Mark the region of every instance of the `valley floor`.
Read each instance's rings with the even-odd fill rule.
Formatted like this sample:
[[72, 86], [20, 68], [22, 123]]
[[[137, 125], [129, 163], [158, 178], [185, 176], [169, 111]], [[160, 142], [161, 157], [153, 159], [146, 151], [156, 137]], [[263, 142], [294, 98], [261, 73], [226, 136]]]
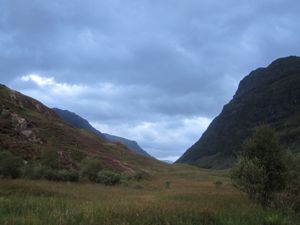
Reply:
[[260, 207], [248, 201], [246, 197], [233, 188], [226, 172], [202, 170], [187, 166], [178, 165], [170, 167], [168, 171], [153, 175], [152, 179], [139, 182], [128, 182], [115, 187], [108, 187], [97, 184], [67, 183], [60, 183], [44, 181], [12, 180], [0, 180], [0, 225], [6, 225], [106, 225], [235, 225], [299, 225], [300, 217], [292, 213], [269, 211], [265, 211]]

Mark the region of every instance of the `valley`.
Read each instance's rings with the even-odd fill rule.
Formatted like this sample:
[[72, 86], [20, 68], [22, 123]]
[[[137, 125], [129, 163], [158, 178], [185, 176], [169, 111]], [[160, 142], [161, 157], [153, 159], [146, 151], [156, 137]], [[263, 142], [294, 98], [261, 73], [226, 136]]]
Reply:
[[265, 211], [258, 205], [248, 200], [246, 196], [242, 194], [232, 187], [227, 171], [217, 171], [200, 169], [185, 165], [170, 165], [167, 170], [152, 174], [150, 179], [141, 181], [129, 181], [114, 187], [88, 183], [72, 183], [20, 180], [0, 180], [0, 224], [7, 225], [13, 224], [40, 225], [132, 225], [139, 225], [143, 224], [152, 225], [230, 225], [276, 224], [281, 225], [294, 225], [298, 224], [300, 217], [293, 213], [281, 213], [273, 210]]

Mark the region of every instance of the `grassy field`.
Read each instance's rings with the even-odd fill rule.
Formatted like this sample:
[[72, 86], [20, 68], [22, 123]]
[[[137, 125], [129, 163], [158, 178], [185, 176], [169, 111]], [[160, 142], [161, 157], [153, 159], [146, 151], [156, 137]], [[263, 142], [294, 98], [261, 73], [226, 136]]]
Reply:
[[[19, 224], [38, 225], [128, 225], [234, 225], [299, 225], [300, 217], [292, 213], [271, 211], [265, 211], [260, 207], [249, 201], [232, 187], [226, 172], [201, 170], [189, 166], [177, 165], [162, 173], [154, 174], [150, 179], [139, 182], [133, 181], [114, 187], [108, 187], [97, 184], [71, 183], [59, 183], [44, 181], [12, 180], [0, 180], [0, 225], [6, 225]], [[215, 184], [219, 181], [219, 186]]]

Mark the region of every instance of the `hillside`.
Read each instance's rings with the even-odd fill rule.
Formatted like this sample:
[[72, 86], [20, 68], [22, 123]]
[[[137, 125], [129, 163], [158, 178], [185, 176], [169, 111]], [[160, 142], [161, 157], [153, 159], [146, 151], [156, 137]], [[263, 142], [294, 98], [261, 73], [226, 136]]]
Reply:
[[120, 143], [124, 145], [130, 150], [133, 152], [143, 156], [150, 157], [152, 157], [138, 145], [136, 141], [130, 140], [120, 137], [108, 134], [104, 134], [100, 132], [100, 131], [96, 129], [85, 119], [74, 113], [67, 110], [63, 110], [56, 108], [52, 109], [57, 113], [59, 117], [69, 124], [76, 128], [83, 129], [85, 129], [95, 134], [99, 137], [105, 140], [116, 143]]
[[105, 133], [104, 135], [106, 139], [112, 142], [117, 143], [121, 143], [127, 147], [130, 150], [138, 154], [148, 157], [153, 157], [150, 155], [144, 150], [140, 147], [136, 141], [131, 140], [121, 137]]
[[53, 108], [53, 109], [61, 119], [62, 119], [67, 123], [71, 125], [76, 128], [80, 129], [84, 129], [94, 133], [99, 137], [105, 140], [106, 139], [104, 134], [103, 134], [92, 126], [87, 120], [74, 113], [67, 110], [62, 110], [57, 108]]
[[100, 138], [91, 132], [81, 129], [76, 129], [69, 125], [59, 118], [55, 112], [36, 100], [10, 89], [3, 85], [0, 85], [0, 150], [8, 150], [30, 162], [38, 161], [43, 153], [49, 151], [55, 151], [59, 156], [59, 161], [62, 167], [71, 168], [76, 169], [81, 160], [89, 156], [97, 158], [102, 162], [105, 168], [117, 171], [134, 171], [139, 170], [148, 171], [158, 168], [163, 164], [156, 160], [131, 153], [125, 146], [108, 142]]
[[177, 161], [177, 163], [186, 163], [195, 165], [206, 168], [225, 168], [231, 165], [241, 148], [242, 143], [251, 135], [256, 127], [263, 124], [268, 124], [274, 128], [282, 146], [286, 149], [296, 152], [300, 151], [300, 57], [291, 56], [286, 58], [279, 59], [273, 62], [266, 68], [260, 68], [252, 72], [241, 81], [237, 91], [233, 98], [223, 109], [219, 116], [216, 117], [198, 141], [183, 154]]

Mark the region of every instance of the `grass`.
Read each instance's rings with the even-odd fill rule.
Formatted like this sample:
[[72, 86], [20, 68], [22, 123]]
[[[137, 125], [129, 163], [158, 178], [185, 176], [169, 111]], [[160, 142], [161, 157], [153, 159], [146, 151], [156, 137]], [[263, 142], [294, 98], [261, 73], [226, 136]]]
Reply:
[[[170, 167], [168, 171], [153, 175], [151, 179], [139, 182], [133, 181], [114, 187], [85, 183], [61, 183], [42, 181], [14, 180], [0, 180], [0, 225], [53, 225], [174, 225], [253, 225], [299, 225], [300, 218], [296, 214], [271, 211], [265, 211], [260, 207], [248, 201], [246, 197], [237, 192], [231, 185], [226, 172], [220, 172], [196, 169], [188, 166], [179, 165]], [[222, 185], [216, 189], [215, 181], [221, 181]], [[165, 182], [169, 183], [167, 188]]]

